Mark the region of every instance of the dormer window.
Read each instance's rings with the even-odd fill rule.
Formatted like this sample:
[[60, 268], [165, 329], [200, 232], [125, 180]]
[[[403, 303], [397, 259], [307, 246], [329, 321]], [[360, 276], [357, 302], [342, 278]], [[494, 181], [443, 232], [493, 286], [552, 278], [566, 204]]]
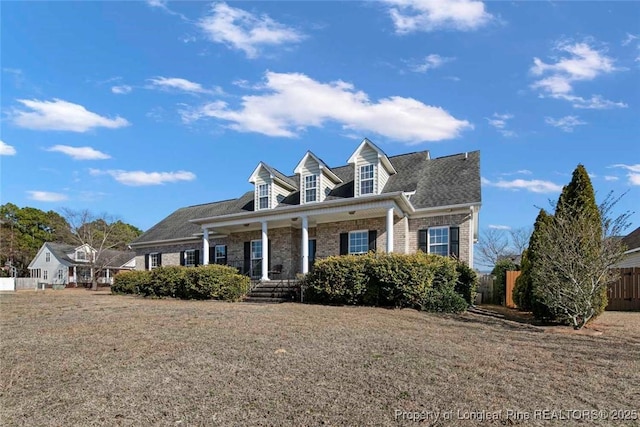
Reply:
[[86, 259], [86, 252], [83, 250], [77, 250], [75, 256], [76, 260], [81, 261], [85, 261]]
[[360, 195], [373, 194], [374, 192], [374, 164], [368, 164], [360, 166]]
[[258, 208], [261, 209], [268, 209], [269, 207], [269, 185], [267, 184], [260, 184], [258, 187]]
[[313, 202], [317, 201], [317, 197], [318, 179], [317, 175], [308, 175], [304, 177], [305, 181], [304, 185], [305, 191], [305, 203]]

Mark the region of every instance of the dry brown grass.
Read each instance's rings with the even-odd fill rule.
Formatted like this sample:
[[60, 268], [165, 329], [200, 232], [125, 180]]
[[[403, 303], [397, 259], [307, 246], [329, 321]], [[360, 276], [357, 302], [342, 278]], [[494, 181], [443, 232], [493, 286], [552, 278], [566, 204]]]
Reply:
[[[395, 419], [395, 410], [416, 411], [454, 410], [453, 422], [440, 420], [437, 425], [504, 425], [505, 410], [640, 409], [640, 313], [605, 313], [594, 326], [603, 331], [602, 337], [540, 333], [540, 328], [467, 314], [460, 316], [436, 316], [409, 310], [389, 310], [374, 308], [312, 306], [297, 304], [261, 305], [145, 299], [85, 291], [64, 290], [0, 295], [0, 425], [379, 425], [410, 425], [414, 423]], [[456, 420], [457, 410], [503, 410], [500, 423]], [[568, 425], [564, 422], [535, 421], [526, 425]], [[429, 420], [418, 425], [433, 425]]]

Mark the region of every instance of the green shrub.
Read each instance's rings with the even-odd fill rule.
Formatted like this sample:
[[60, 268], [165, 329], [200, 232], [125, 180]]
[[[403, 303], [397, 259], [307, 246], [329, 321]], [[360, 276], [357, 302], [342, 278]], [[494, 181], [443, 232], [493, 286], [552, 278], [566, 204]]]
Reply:
[[150, 282], [141, 287], [141, 294], [145, 296], [154, 297], [176, 297], [180, 290], [185, 287], [186, 273], [187, 268], [179, 266], [162, 266], [152, 270], [150, 276]]
[[503, 304], [505, 299], [506, 289], [506, 271], [515, 271], [519, 270], [518, 266], [510, 259], [504, 259], [497, 262], [494, 267], [491, 273], [495, 278], [493, 286], [493, 294], [494, 304]]
[[[319, 260], [315, 262], [313, 271], [304, 278], [305, 292], [305, 298], [310, 302], [337, 304], [355, 305], [364, 303], [364, 296], [367, 290], [369, 279], [366, 270], [366, 265], [374, 255], [369, 254], [360, 256], [351, 255], [345, 256], [334, 256]], [[369, 295], [368, 299], [373, 298]]]
[[434, 289], [436, 288], [430, 290], [422, 305], [422, 310], [431, 312], [452, 313], [458, 313], [463, 312], [467, 309], [468, 305], [464, 298], [453, 290], [451, 289]]
[[111, 292], [115, 294], [139, 294], [141, 285], [142, 286], [150, 281], [150, 271], [141, 270], [136, 270], [132, 271], [126, 271], [118, 273], [114, 278], [111, 287]]
[[454, 290], [464, 298], [468, 305], [474, 304], [474, 301], [479, 279], [476, 272], [469, 266], [462, 262], [457, 262], [456, 268], [458, 276]]
[[238, 274], [235, 268], [222, 265], [206, 265], [193, 268], [189, 268], [185, 269], [185, 280], [181, 282], [181, 286], [176, 291], [176, 296], [185, 299], [216, 299], [228, 301], [238, 301], [249, 291], [250, 285], [250, 279], [246, 276]]

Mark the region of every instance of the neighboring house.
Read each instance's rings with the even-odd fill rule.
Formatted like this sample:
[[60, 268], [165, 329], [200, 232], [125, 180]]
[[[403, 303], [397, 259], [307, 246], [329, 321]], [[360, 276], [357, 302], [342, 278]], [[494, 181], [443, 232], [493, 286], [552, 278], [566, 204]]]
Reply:
[[428, 150], [389, 157], [368, 139], [364, 139], [344, 166], [331, 168], [313, 153], [307, 152], [294, 169], [294, 175], [287, 176], [261, 161], [248, 179], [254, 188], [238, 198], [177, 209], [130, 244], [136, 253], [136, 269], [151, 269], [163, 265], [227, 264], [256, 279], [293, 278], [298, 273], [306, 273], [317, 258], [343, 254], [360, 254], [369, 251], [409, 253], [419, 251], [454, 256], [473, 266], [473, 244], [477, 238], [478, 214], [481, 205], [480, 156], [478, 151], [431, 159]]
[[[31, 278], [38, 278], [40, 282], [52, 285], [67, 285], [89, 284], [92, 280], [90, 261], [97, 251], [88, 245], [75, 246], [62, 243], [45, 242], [28, 267]], [[103, 250], [95, 264], [97, 272], [99, 284], [111, 284], [114, 275], [123, 270], [135, 270], [135, 252], [108, 250]]]
[[639, 227], [628, 235], [622, 238], [623, 243], [627, 249], [625, 253], [624, 259], [616, 267], [623, 268], [640, 267], [640, 227]]

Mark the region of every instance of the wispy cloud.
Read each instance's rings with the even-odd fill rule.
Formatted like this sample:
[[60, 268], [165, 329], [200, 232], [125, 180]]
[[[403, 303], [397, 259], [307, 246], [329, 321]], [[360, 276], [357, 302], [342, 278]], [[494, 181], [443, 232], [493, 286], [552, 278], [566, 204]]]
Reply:
[[545, 117], [545, 123], [551, 126], [559, 128], [565, 132], [572, 132], [576, 126], [585, 125], [588, 123], [581, 120], [576, 116], [569, 115], [556, 119], [549, 117]]
[[182, 14], [174, 11], [168, 7], [168, 0], [146, 0], [147, 5], [153, 8], [161, 10], [166, 13], [179, 17], [183, 20], [188, 21], [188, 19]]
[[491, 181], [483, 177], [481, 179], [482, 184], [486, 186], [491, 186], [503, 189], [514, 190], [514, 191], [523, 190], [535, 193], [556, 193], [562, 191], [562, 186], [549, 181], [539, 180], [534, 179], [532, 180], [517, 179], [513, 180], [505, 180]]
[[619, 180], [619, 177], [610, 175], [607, 175], [603, 178], [607, 181], [615, 181]]
[[634, 164], [629, 165], [625, 164], [616, 164], [609, 166], [612, 168], [620, 168], [624, 169], [628, 171], [627, 176], [629, 184], [636, 186], [640, 186], [640, 163]]
[[638, 35], [627, 33], [625, 38], [621, 43], [622, 46], [626, 46], [638, 39], [640, 38]]
[[517, 135], [514, 131], [507, 129], [507, 122], [514, 117], [512, 114], [506, 113], [503, 114], [495, 113], [490, 117], [485, 119], [488, 121], [489, 125], [493, 127], [500, 133], [505, 137], [513, 137]]
[[186, 109], [181, 112], [185, 123], [208, 117], [228, 122], [231, 129], [241, 132], [253, 132], [276, 137], [296, 137], [308, 127], [321, 127], [327, 122], [337, 122], [347, 131], [370, 132], [410, 144], [426, 141], [437, 141], [455, 138], [463, 131], [473, 127], [468, 121], [456, 119], [441, 107], [427, 105], [415, 99], [396, 96], [381, 99], [377, 102], [370, 100], [366, 93], [356, 90], [352, 84], [342, 81], [324, 83], [316, 81], [303, 74], [266, 72], [266, 82], [256, 91], [266, 92], [242, 97], [241, 107], [234, 109], [224, 101], [218, 100], [196, 108]]
[[222, 94], [223, 92], [221, 88], [209, 89], [204, 88], [201, 84], [187, 80], [187, 79], [172, 77], [165, 77], [160, 76], [149, 79], [151, 89], [152, 88], [170, 91], [176, 91], [197, 94]]
[[532, 173], [533, 172], [527, 169], [521, 169], [513, 172], [508, 172], [500, 173], [501, 176], [505, 176], [522, 175], [531, 175]]
[[116, 85], [118, 86], [113, 86], [111, 87], [111, 91], [115, 94], [127, 94], [131, 92], [133, 88], [131, 86], [127, 85]]
[[4, 141], [0, 140], [0, 156], [12, 156], [16, 154], [17, 153], [16, 149], [12, 146], [5, 143]]
[[114, 178], [116, 181], [129, 186], [142, 186], [161, 185], [167, 183], [172, 183], [182, 181], [191, 181], [196, 179], [196, 175], [191, 172], [186, 171], [166, 172], [124, 171], [126, 170], [108, 170], [90, 169], [90, 174], [94, 176], [104, 175], [108, 175]]
[[47, 149], [47, 151], [55, 152], [59, 152], [67, 155], [71, 157], [76, 160], [95, 160], [108, 159], [112, 157], [107, 154], [99, 151], [91, 147], [86, 146], [84, 147], [75, 147], [64, 145], [56, 145]]
[[429, 32], [440, 30], [452, 29], [462, 31], [469, 31], [478, 29], [491, 21], [494, 17], [485, 10], [484, 2], [473, 0], [450, 0], [446, 1], [436, 0], [384, 0], [389, 7], [388, 11], [395, 27], [396, 33], [403, 34], [414, 32]]
[[50, 101], [19, 99], [17, 101], [29, 109], [23, 110], [16, 108], [10, 112], [11, 121], [17, 126], [28, 129], [45, 131], [49, 130], [60, 131], [67, 131], [83, 133], [93, 129], [101, 127], [113, 129], [124, 127], [130, 124], [127, 120], [121, 117], [110, 118], [102, 116], [87, 110], [84, 106], [58, 99]]
[[574, 83], [590, 81], [604, 74], [608, 74], [621, 70], [614, 65], [615, 60], [608, 56], [604, 49], [598, 49], [585, 42], [572, 43], [567, 41], [559, 41], [554, 48], [554, 51], [559, 53], [560, 57], [554, 57], [555, 62], [547, 63], [536, 57], [530, 72], [539, 79], [532, 84], [532, 88], [541, 90], [541, 96], [543, 96], [570, 101], [575, 108], [597, 109], [622, 108], [627, 107], [626, 103], [607, 100], [600, 95], [596, 95], [586, 98], [574, 94]]
[[198, 25], [210, 41], [224, 44], [231, 48], [243, 51], [249, 59], [259, 57], [262, 48], [269, 46], [278, 46], [300, 42], [305, 36], [297, 30], [275, 21], [267, 15], [255, 15], [242, 9], [232, 7], [224, 3], [213, 3], [210, 13], [199, 21]]
[[409, 64], [411, 71], [420, 73], [424, 73], [430, 70], [434, 69], [439, 68], [445, 64], [454, 60], [456, 58], [450, 57], [443, 57], [437, 54], [431, 54], [418, 61], [413, 61]]
[[504, 225], [495, 225], [491, 224], [488, 226], [490, 229], [503, 230], [510, 230], [511, 228], [510, 226]]
[[31, 191], [27, 191], [28, 196], [29, 194], [29, 199], [36, 201], [47, 202], [58, 202], [68, 200], [68, 196], [64, 194], [60, 193], [43, 191], [37, 191], [33, 190]]

